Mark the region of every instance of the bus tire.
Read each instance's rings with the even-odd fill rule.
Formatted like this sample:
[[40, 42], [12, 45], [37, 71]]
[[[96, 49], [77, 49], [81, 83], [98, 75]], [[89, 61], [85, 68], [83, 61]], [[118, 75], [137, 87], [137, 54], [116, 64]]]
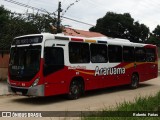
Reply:
[[82, 83], [77, 80], [73, 80], [70, 85], [68, 97], [69, 99], [74, 100], [79, 98], [82, 92], [82, 88], [81, 90], [82, 87], [80, 86], [83, 86]]
[[136, 73], [132, 74], [130, 88], [132, 89], [136, 89], [138, 87], [139, 83], [139, 78], [138, 74], [134, 74]]

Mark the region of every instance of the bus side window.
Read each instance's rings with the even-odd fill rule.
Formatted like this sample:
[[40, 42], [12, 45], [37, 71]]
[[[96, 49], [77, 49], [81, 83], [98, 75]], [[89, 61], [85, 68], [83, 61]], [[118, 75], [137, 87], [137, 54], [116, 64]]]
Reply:
[[108, 51], [109, 61], [111, 63], [113, 63], [116, 62], [114, 63], [118, 62], [122, 62], [122, 47], [121, 46], [113, 45], [109, 45], [108, 47]]
[[135, 50], [135, 56], [136, 62], [145, 62], [146, 60], [146, 53], [145, 48], [141, 47], [136, 47]]
[[91, 55], [91, 62], [94, 63], [105, 63], [109, 60], [108, 59], [107, 55], [108, 57], [107, 52], [107, 46], [104, 44], [92, 44], [90, 45]]
[[44, 50], [44, 62], [45, 60], [44, 67], [44, 75], [47, 75], [57, 71], [63, 68], [64, 68], [64, 53], [63, 48], [57, 47], [45, 47]]
[[134, 51], [134, 47], [132, 47], [124, 46], [123, 49], [123, 61], [126, 62], [134, 62], [135, 60]]
[[63, 65], [64, 64], [64, 60], [63, 49], [62, 48], [54, 47], [46, 47], [45, 50], [44, 54], [45, 56], [44, 55], [45, 60], [45, 64], [48, 65]]
[[155, 62], [156, 58], [156, 54], [155, 49], [151, 48], [146, 48], [146, 61], [149, 62]]
[[89, 63], [90, 62], [90, 58], [89, 45], [88, 43], [84, 43], [74, 42], [70, 42], [69, 45], [69, 59], [70, 63], [74, 63], [72, 64], [79, 63]]

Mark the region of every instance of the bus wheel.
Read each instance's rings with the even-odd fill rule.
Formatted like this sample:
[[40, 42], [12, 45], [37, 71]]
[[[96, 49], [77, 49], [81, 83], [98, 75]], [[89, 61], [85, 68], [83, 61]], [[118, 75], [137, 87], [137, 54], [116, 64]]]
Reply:
[[131, 78], [131, 82], [130, 86], [132, 89], [136, 89], [138, 87], [139, 81], [139, 76], [137, 74], [133, 74]]
[[81, 91], [81, 85], [82, 87], [81, 82], [76, 81], [78, 80], [73, 80], [70, 85], [69, 91], [68, 98], [74, 100], [74, 99], [78, 99], [80, 97]]

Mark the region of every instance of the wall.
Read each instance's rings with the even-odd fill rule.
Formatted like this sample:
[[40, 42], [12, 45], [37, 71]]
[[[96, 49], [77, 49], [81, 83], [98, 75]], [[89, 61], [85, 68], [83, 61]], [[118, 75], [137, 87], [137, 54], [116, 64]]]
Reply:
[[8, 70], [9, 56], [9, 54], [8, 53], [4, 54], [6, 53], [2, 54], [4, 55], [0, 54], [0, 79], [6, 79], [7, 78]]

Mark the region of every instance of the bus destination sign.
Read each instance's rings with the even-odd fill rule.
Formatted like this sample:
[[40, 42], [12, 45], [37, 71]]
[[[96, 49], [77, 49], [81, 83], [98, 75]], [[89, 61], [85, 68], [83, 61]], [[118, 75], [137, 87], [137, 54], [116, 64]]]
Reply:
[[12, 45], [19, 45], [28, 44], [32, 44], [41, 43], [43, 38], [42, 36], [31, 36], [27, 37], [23, 37], [14, 39]]

